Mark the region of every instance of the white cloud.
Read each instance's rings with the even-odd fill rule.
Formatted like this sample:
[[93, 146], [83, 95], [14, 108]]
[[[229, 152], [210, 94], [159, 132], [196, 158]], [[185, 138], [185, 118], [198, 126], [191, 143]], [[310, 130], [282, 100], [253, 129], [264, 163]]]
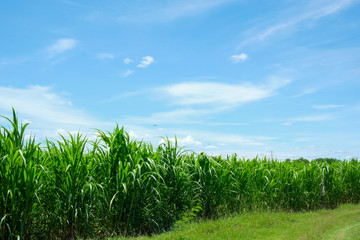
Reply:
[[67, 131], [67, 130], [60, 128], [55, 130], [57, 134], [59, 134], [65, 137], [69, 134], [74, 135], [75, 135], [79, 134], [84, 136], [85, 135], [83, 132], [76, 130]]
[[145, 56], [144, 58], [143, 56], [141, 63], [137, 65], [137, 67], [144, 68], [148, 66], [154, 62], [154, 58], [150, 56]]
[[125, 58], [123, 61], [123, 63], [128, 64], [132, 62], [133, 62], [133, 60], [129, 58]]
[[31, 124], [32, 122], [30, 120], [24, 119], [22, 122], [22, 124]]
[[47, 52], [51, 55], [56, 55], [65, 52], [65, 51], [70, 50], [76, 47], [77, 43], [78, 42], [74, 39], [58, 39], [55, 43], [47, 48]]
[[233, 63], [237, 63], [246, 61], [248, 59], [248, 55], [244, 53], [242, 53], [238, 55], [233, 55], [231, 56], [231, 60]]
[[140, 137], [132, 130], [131, 129], [128, 133], [130, 137], [130, 138], [135, 139]]
[[81, 124], [88, 125], [86, 118], [82, 118], [77, 114], [73, 115], [69, 113], [69, 110], [63, 111], [66, 109], [71, 109], [71, 103], [67, 100], [52, 92], [50, 88], [36, 85], [26, 88], [14, 88], [0, 87], [0, 109], [7, 111], [11, 110], [11, 107], [13, 107], [18, 111], [28, 116], [39, 117], [45, 118], [51, 121], [60, 123]]
[[[183, 138], [176, 138], [178, 145], [183, 146], [200, 146], [203, 144], [199, 141], [197, 141], [190, 135], [187, 136]], [[175, 138], [170, 138], [169, 140], [174, 143], [175, 143]], [[165, 143], [165, 140], [163, 139], [158, 143], [160, 144]]]
[[356, 2], [353, 0], [333, 0], [331, 1], [319, 1], [320, 5], [324, 4], [322, 3], [325, 2], [330, 4], [323, 6], [318, 6], [317, 2], [313, 2], [311, 6], [314, 10], [306, 14], [304, 14], [302, 18], [306, 19], [307, 18], [311, 18], [315, 19], [323, 17], [329, 15], [334, 14], [348, 7], [353, 3]]
[[250, 37], [241, 43], [238, 47], [240, 49], [245, 45], [249, 43], [257, 42], [262, 41], [280, 31], [296, 25], [308, 20], [315, 20], [329, 15], [334, 14], [350, 6], [355, 0], [331, 0], [325, 1], [326, 3], [324, 6], [324, 1], [310, 1], [311, 4], [301, 13], [289, 19], [285, 19], [280, 20], [277, 24], [270, 26], [265, 29], [254, 34]]
[[115, 55], [110, 53], [99, 53], [97, 56], [97, 58], [102, 60], [105, 59], [114, 59], [115, 57]]
[[231, 107], [269, 97], [275, 94], [275, 91], [279, 88], [284, 86], [291, 82], [289, 79], [274, 78], [267, 84], [257, 86], [249, 83], [239, 84], [231, 84], [215, 82], [189, 82], [179, 83], [160, 88], [160, 90], [169, 97], [173, 99], [174, 104], [179, 105], [209, 104], [219, 104]]
[[126, 77], [134, 73], [134, 71], [133, 70], [129, 70], [129, 69], [125, 71], [122, 75], [122, 76]]
[[216, 152], [220, 154], [232, 154], [237, 152], [243, 155], [245, 151], [250, 151], [252, 150], [258, 154], [265, 149], [268, 144], [276, 139], [275, 137], [259, 136], [248, 136], [236, 134], [232, 134], [220, 132], [212, 131], [206, 131], [193, 129], [191, 130], [178, 129], [174, 132], [181, 134], [183, 136], [191, 136], [202, 144], [192, 145], [192, 150], [200, 151], [213, 152], [216, 148]]
[[[173, 105], [179, 105], [179, 107], [170, 109], [171, 110], [160, 112], [154, 112], [147, 116], [129, 116], [121, 120], [135, 124], [183, 124], [219, 126], [225, 125], [228, 126], [234, 126], [249, 125], [248, 123], [236, 122], [209, 122], [207, 117], [216, 115], [230, 109], [249, 102], [258, 100], [276, 95], [278, 89], [286, 85], [292, 81], [285, 79], [273, 77], [267, 82], [261, 85], [255, 85], [246, 83], [242, 84], [228, 84], [216, 82], [185, 82], [157, 88], [153, 89], [153, 94], [162, 98], [167, 98], [167, 102]], [[119, 96], [110, 100], [111, 101], [122, 98]]]
[[79, 109], [74, 107], [69, 100], [56, 93], [49, 87], [40, 86], [36, 85], [25, 88], [0, 87], [0, 110], [5, 114], [0, 114], [10, 116], [12, 106], [19, 114], [20, 120], [25, 118], [27, 122], [31, 122], [30, 127], [37, 130], [37, 135], [44, 136], [52, 136], [56, 135], [56, 129], [78, 130], [86, 128], [101, 127], [107, 125], [107, 123], [95, 121], [95, 119]]
[[340, 105], [331, 104], [327, 105], [313, 105], [313, 108], [323, 110], [338, 108], [344, 107], [344, 105]]
[[179, 143], [182, 145], [196, 145], [198, 146], [203, 144], [199, 141], [197, 141], [190, 135], [188, 135], [188, 136], [182, 139], [179, 139]]

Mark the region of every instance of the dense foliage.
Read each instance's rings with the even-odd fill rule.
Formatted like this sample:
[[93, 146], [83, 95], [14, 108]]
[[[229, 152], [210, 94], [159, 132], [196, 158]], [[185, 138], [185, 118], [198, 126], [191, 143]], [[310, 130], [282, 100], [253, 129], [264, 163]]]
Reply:
[[120, 235], [150, 234], [167, 230], [177, 222], [196, 218], [212, 218], [225, 214], [260, 209], [299, 211], [317, 209], [321, 207], [321, 178], [325, 184], [325, 207], [330, 208], [336, 207], [343, 203], [358, 203], [360, 199], [360, 162], [356, 160], [344, 161], [280, 161], [256, 158], [252, 160], [240, 159], [236, 155], [224, 157], [186, 152], [168, 140], [156, 147], [148, 143], [132, 140], [123, 128], [116, 127], [112, 132], [98, 131], [99, 139], [90, 143], [85, 136], [77, 135], [61, 136], [61, 141], [46, 141], [45, 148], [36, 143], [34, 138], [24, 140], [26, 124], [20, 125], [14, 111], [12, 120], [8, 118], [11, 128], [1, 127], [0, 132], [0, 239], [20, 238], [25, 239], [64, 239], [82, 237], [102, 237]]

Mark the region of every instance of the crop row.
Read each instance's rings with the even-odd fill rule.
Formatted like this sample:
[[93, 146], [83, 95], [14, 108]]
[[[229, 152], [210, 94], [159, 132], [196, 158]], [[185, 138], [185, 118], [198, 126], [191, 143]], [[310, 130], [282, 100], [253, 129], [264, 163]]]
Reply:
[[[253, 210], [279, 210], [292, 211], [315, 210], [322, 207], [333, 208], [343, 203], [358, 203], [360, 199], [360, 164], [358, 160], [328, 162], [324, 161], [311, 162], [283, 161], [256, 158], [251, 160], [239, 158], [235, 155], [223, 157], [187, 152], [168, 140], [156, 147], [142, 141], [132, 140], [123, 128], [116, 127], [112, 132], [98, 131], [99, 139], [90, 143], [86, 137], [78, 135], [61, 136], [61, 141], [47, 141], [42, 145], [36, 143], [34, 138], [24, 140], [26, 125], [19, 124], [14, 110], [13, 119], [9, 119], [10, 128], [1, 127], [0, 134], [0, 239], [64, 239], [82, 237], [100, 238], [109, 236], [126, 235], [151, 234], [167, 230], [177, 223], [199, 218], [215, 218], [222, 215]], [[325, 199], [321, 198], [323, 180], [325, 188]]]

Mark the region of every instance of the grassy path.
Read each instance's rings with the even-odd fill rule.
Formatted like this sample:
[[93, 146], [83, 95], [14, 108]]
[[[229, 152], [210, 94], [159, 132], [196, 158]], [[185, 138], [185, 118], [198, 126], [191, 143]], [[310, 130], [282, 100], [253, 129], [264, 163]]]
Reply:
[[[254, 213], [244, 214], [240, 216], [226, 218], [213, 221], [208, 221], [200, 223], [186, 224], [174, 230], [174, 231], [151, 237], [140, 237], [131, 239], [144, 240], [148, 239], [157, 240], [169, 240], [224, 239], [254, 239], [285, 240], [296, 239], [309, 240], [313, 239], [320, 240], [353, 240], [360, 239], [360, 205], [344, 205], [339, 208], [334, 210], [324, 210], [313, 212], [291, 214], [287, 213], [271, 213], [267, 212], [263, 213]], [[118, 238], [122, 240], [127, 238]]]

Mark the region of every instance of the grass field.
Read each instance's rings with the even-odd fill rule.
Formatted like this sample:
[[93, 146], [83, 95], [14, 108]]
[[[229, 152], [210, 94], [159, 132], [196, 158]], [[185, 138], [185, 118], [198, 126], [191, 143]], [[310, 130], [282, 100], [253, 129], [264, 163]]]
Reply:
[[324, 207], [328, 209], [335, 208], [346, 203], [360, 203], [360, 162], [355, 159], [343, 161], [279, 161], [265, 158], [245, 159], [235, 155], [227, 156], [210, 156], [205, 153], [196, 153], [187, 151], [168, 140], [156, 147], [148, 143], [131, 139], [124, 129], [117, 126], [112, 132], [98, 131], [98, 139], [92, 142], [80, 134], [64, 136], [58, 141], [47, 140], [44, 144], [38, 144], [32, 136], [29, 140], [24, 138], [27, 125], [20, 124], [14, 110], [12, 119], [7, 118], [9, 125], [0, 127], [0, 239], [49, 239], [102, 238], [120, 236], [134, 236], [161, 233], [170, 229], [176, 224], [189, 222], [193, 220], [210, 219], [252, 211], [287, 211], [300, 212], [317, 210]]
[[214, 240], [235, 239], [248, 239], [287, 240], [295, 239], [304, 240], [356, 240], [360, 239], [360, 205], [354, 205], [346, 204], [335, 210], [322, 210], [303, 213], [269, 212], [260, 212], [248, 213], [233, 217], [224, 218], [197, 223], [189, 223], [181, 225], [173, 231], [151, 237], [125, 238], [116, 238], [112, 240], [197, 240], [210, 239]]

